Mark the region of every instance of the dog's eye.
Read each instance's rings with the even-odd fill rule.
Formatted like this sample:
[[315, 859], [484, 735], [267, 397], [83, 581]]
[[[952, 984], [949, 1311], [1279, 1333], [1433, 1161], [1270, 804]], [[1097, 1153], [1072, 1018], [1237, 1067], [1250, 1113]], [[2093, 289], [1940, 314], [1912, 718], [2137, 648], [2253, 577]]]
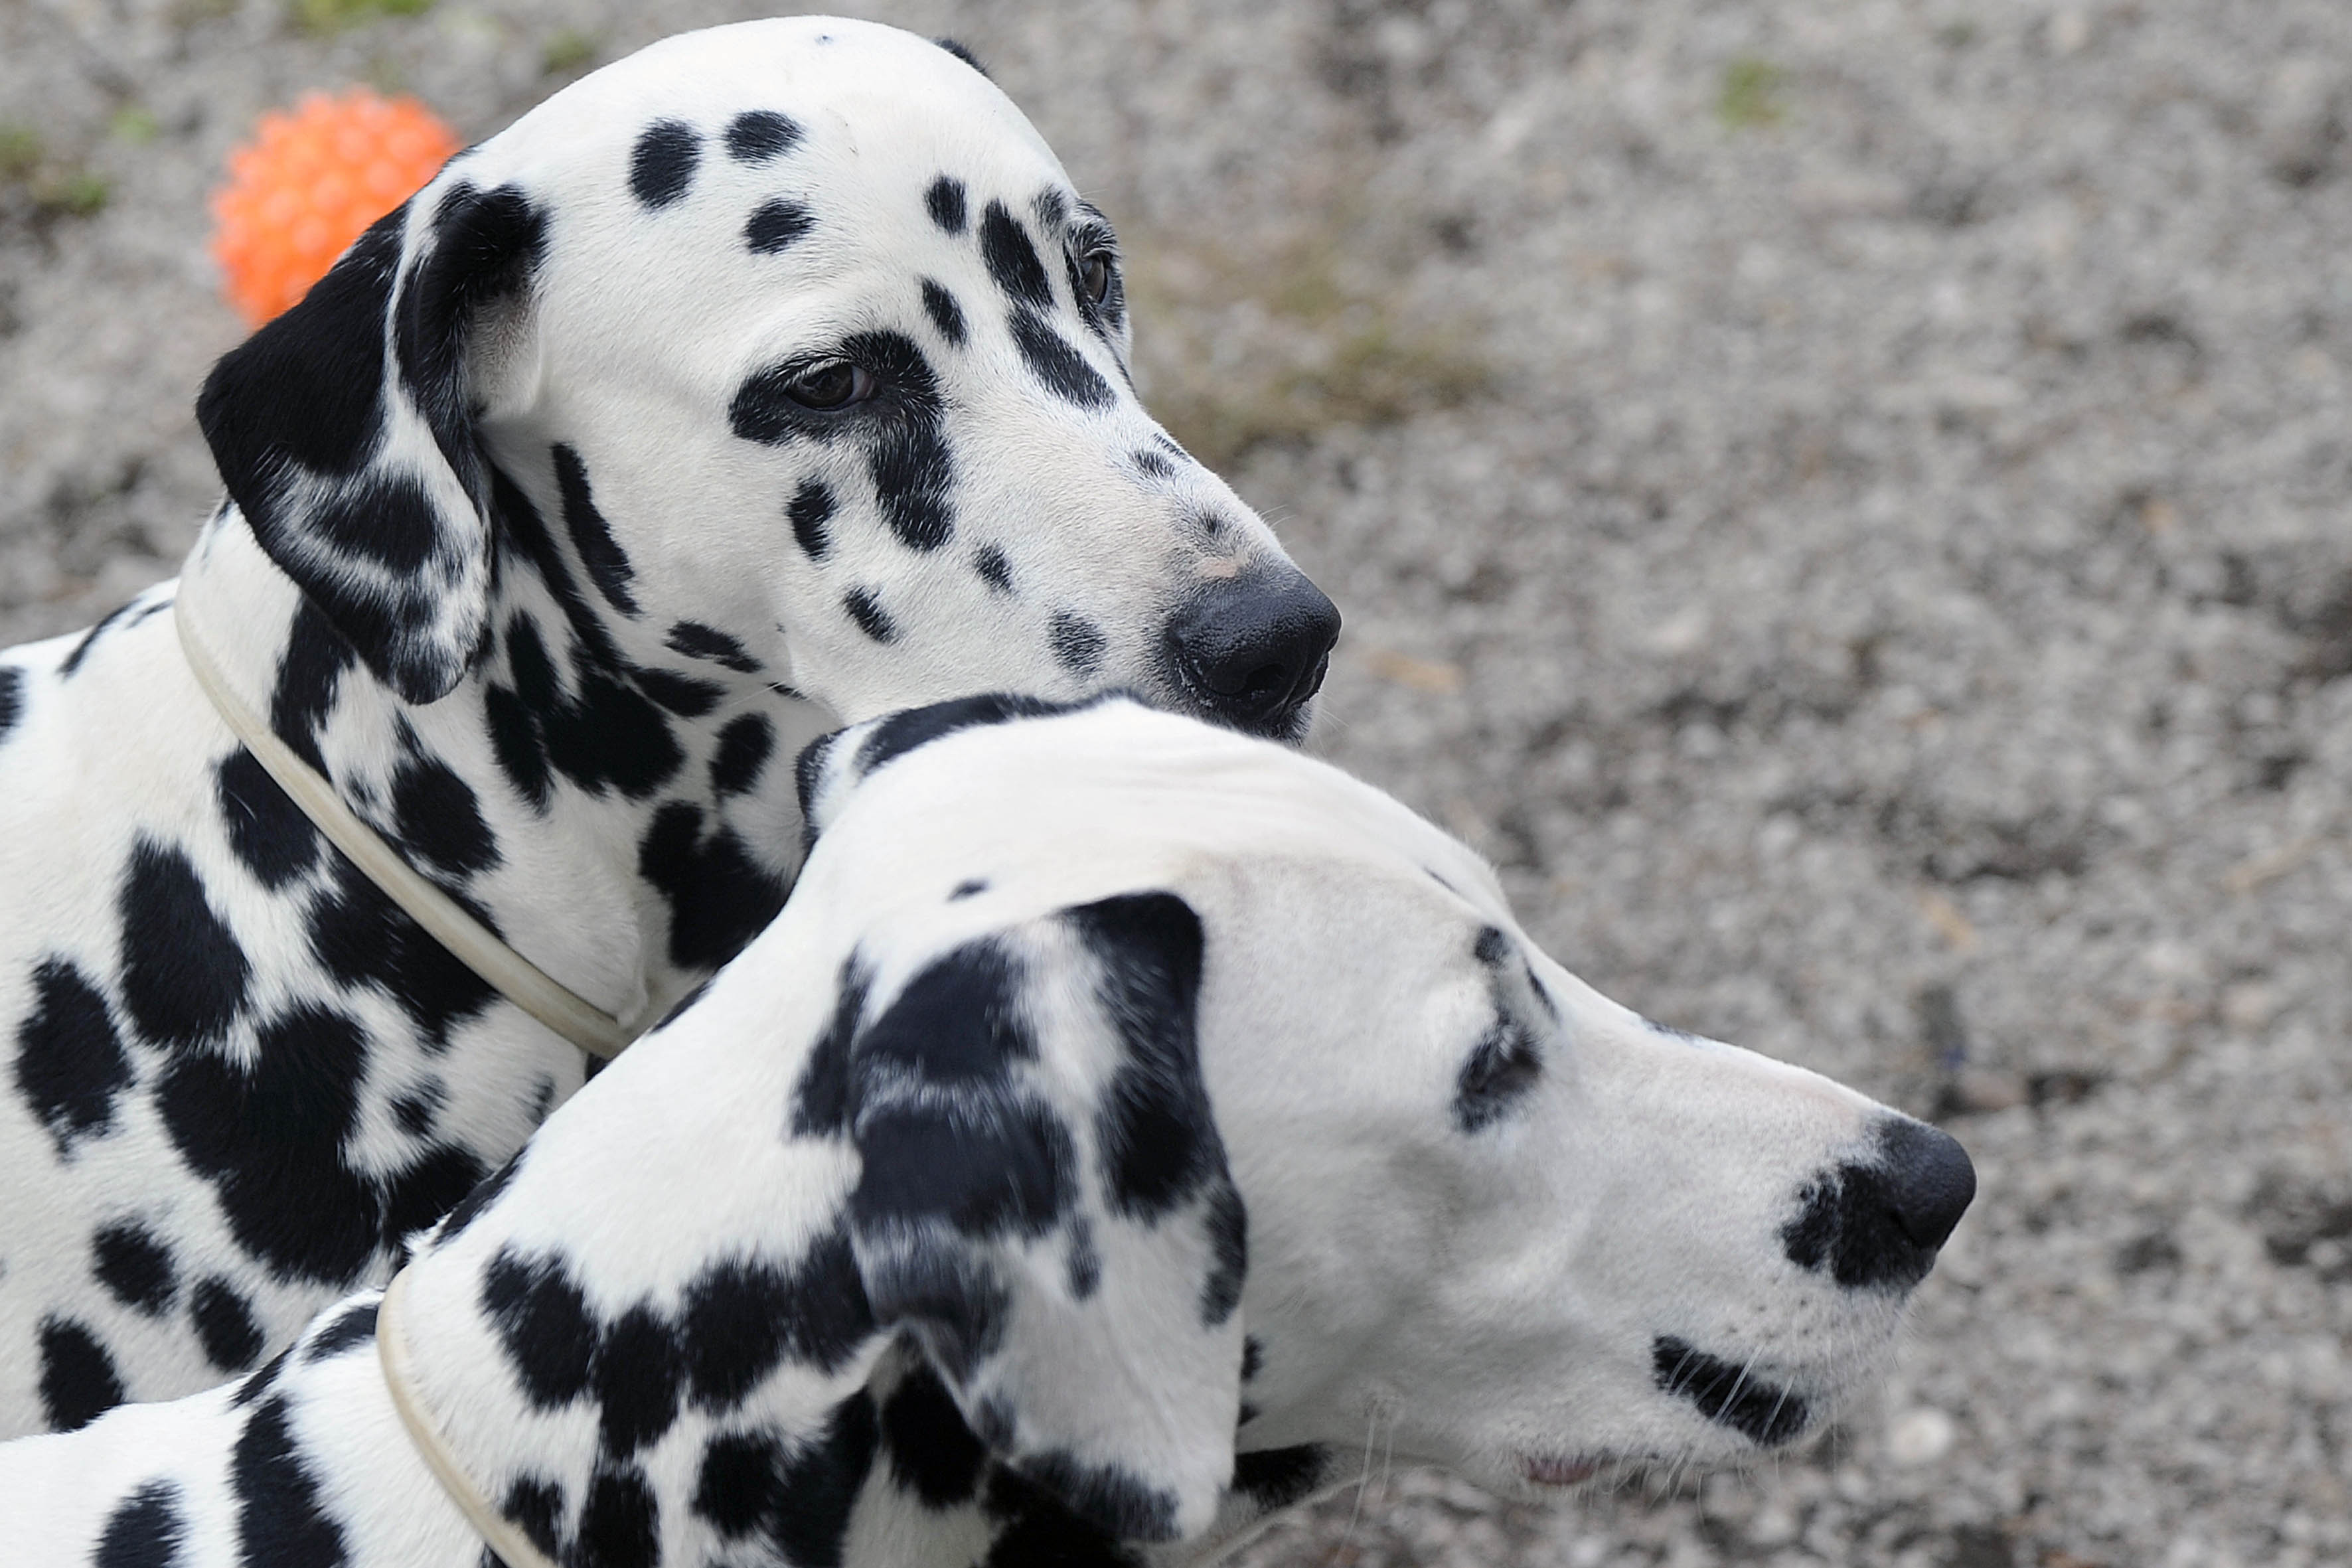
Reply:
[[1114, 266], [1112, 256], [1107, 251], [1096, 251], [1079, 258], [1078, 275], [1083, 298], [1087, 302], [1099, 308], [1108, 298]]
[[869, 370], [846, 361], [833, 361], [814, 365], [793, 377], [783, 389], [787, 396], [804, 406], [818, 410], [835, 410], [866, 401], [874, 395], [877, 379]]

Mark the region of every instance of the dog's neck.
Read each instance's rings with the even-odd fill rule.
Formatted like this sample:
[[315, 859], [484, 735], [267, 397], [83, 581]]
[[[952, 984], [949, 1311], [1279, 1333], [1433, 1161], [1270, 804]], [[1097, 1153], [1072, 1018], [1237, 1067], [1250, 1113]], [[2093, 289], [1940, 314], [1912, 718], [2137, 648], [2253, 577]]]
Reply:
[[580, 568], [522, 484], [497, 475], [499, 562], [489, 637], [475, 668], [442, 700], [413, 706], [376, 679], [331, 623], [262, 551], [233, 503], [212, 519], [184, 572], [179, 599], [243, 701], [413, 868], [476, 914], [509, 945], [596, 1007], [625, 1020], [645, 1016], [711, 972], [775, 912], [797, 865], [799, 826], [789, 763], [802, 742], [833, 723], [827, 711], [751, 672], [722, 642], [651, 666], [626, 654], [581, 586]]

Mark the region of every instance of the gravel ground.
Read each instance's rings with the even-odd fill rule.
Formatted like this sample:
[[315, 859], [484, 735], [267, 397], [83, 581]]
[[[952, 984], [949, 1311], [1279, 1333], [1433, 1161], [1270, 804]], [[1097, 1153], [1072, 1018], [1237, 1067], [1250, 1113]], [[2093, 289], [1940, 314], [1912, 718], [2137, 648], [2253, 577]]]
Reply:
[[[1270, 515], [1349, 618], [1318, 743], [1494, 856], [1535, 931], [1573, 968], [1643, 1012], [1817, 1067], [1948, 1124], [1979, 1157], [1983, 1196], [1919, 1300], [1916, 1333], [1887, 1400], [1772, 1469], [1551, 1511], [1497, 1507], [1437, 1476], [1381, 1477], [1253, 1548], [1256, 1564], [2290, 1564], [2352, 1561], [2352, 535], [2344, 503], [2352, 471], [2352, 10], [2338, 0], [1315, 0], [908, 4], [869, 13], [975, 46], [1126, 235], [1152, 402]], [[661, 33], [745, 14], [715, 0], [500, 0], [307, 30], [276, 0], [0, 0], [0, 638], [66, 629], [172, 569], [215, 491], [188, 408], [205, 365], [239, 335], [203, 259], [205, 188], [258, 110], [354, 79], [415, 90], [477, 137], [582, 69]]]

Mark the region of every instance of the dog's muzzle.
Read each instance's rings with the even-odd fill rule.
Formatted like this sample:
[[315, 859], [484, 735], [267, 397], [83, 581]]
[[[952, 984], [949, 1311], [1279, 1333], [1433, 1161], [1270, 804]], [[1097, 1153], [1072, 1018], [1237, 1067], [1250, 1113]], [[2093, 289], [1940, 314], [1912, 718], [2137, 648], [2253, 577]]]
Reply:
[[1340, 630], [1340, 615], [1328, 598], [1300, 572], [1285, 566], [1249, 572], [1206, 588], [1171, 618], [1166, 650], [1177, 688], [1204, 715], [1245, 731], [1281, 740], [1297, 740], [1304, 728], [1305, 710], [1328, 674], [1329, 654]]

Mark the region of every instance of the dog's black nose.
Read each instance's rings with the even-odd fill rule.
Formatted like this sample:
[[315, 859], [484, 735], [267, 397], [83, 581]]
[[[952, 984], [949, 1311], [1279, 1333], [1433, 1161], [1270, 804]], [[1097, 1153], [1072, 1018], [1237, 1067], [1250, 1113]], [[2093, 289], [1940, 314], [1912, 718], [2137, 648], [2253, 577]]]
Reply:
[[1886, 1173], [1886, 1201], [1899, 1228], [1914, 1247], [1930, 1253], [1941, 1247], [1973, 1199], [1977, 1182], [1971, 1161], [1957, 1140], [1931, 1126], [1906, 1118], [1895, 1120], [1881, 1132], [1881, 1152]]
[[1205, 588], [1171, 619], [1167, 644], [1178, 683], [1206, 712], [1238, 728], [1279, 739], [1298, 739], [1307, 704], [1322, 684], [1341, 623], [1338, 609], [1304, 574], [1286, 566], [1247, 573]]
[[1839, 1285], [1850, 1288], [1885, 1287], [1906, 1289], [1923, 1279], [1975, 1194], [1975, 1175], [1971, 1163], [1958, 1142], [1938, 1130], [1905, 1117], [1887, 1117], [1874, 1128], [1874, 1149], [1814, 1178], [1801, 1194], [1799, 1213], [1780, 1231], [1790, 1260], [1810, 1269], [1826, 1269]]

